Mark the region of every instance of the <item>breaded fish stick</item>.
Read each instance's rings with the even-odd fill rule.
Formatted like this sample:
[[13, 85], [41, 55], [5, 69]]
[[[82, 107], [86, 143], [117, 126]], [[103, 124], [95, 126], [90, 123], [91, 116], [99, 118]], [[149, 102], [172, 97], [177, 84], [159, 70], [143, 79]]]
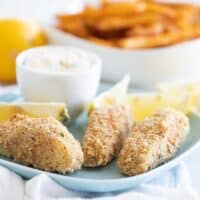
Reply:
[[131, 136], [126, 140], [122, 149], [119, 156], [118, 165], [122, 173], [126, 175], [131, 176], [139, 174], [147, 171], [166, 161], [175, 154], [178, 148], [186, 136], [189, 131], [189, 121], [187, 117], [182, 113], [178, 111], [171, 109], [162, 109], [154, 114], [153, 116], [148, 117], [142, 122], [136, 124], [132, 131]]
[[48, 117], [46, 118], [29, 118], [22, 115], [15, 115], [11, 120], [4, 122], [0, 123], [0, 154], [14, 159], [16, 161], [23, 164], [32, 166], [36, 168], [48, 171], [54, 171], [62, 173], [68, 172], [72, 172], [76, 170], [80, 169], [83, 162], [83, 155], [80, 144], [74, 138], [68, 131], [60, 122], [53, 118]]
[[84, 166], [89, 167], [105, 166], [107, 164], [114, 158], [117, 156], [121, 148], [125, 138], [128, 136], [129, 130], [129, 123], [128, 118], [127, 111], [125, 107], [116, 105], [117, 106], [110, 106], [102, 108], [97, 108], [92, 111], [90, 115], [87, 129], [85, 135], [83, 139], [83, 145], [82, 147], [84, 155]]

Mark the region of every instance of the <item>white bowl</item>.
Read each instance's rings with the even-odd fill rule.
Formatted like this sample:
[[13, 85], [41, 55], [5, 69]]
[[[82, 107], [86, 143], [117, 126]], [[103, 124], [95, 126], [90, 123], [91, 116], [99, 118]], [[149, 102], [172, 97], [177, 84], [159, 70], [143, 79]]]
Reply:
[[[45, 46], [31, 49], [23, 52], [18, 56], [16, 61], [17, 69], [17, 81], [20, 88], [23, 96], [27, 101], [44, 102], [65, 102], [69, 111], [70, 117], [73, 118], [79, 114], [82, 110], [85, 104], [89, 103], [96, 94], [98, 87], [100, 79], [101, 73], [101, 59], [94, 54], [78, 48], [62, 46], [61, 48], [68, 49], [66, 50], [73, 49], [83, 51], [93, 59], [91, 63], [92, 67], [90, 69], [84, 70], [85, 68], [83, 66], [83, 70], [77, 72], [71, 73], [60, 71], [37, 70], [27, 65], [30, 64], [24, 62], [28, 55], [31, 55], [32, 53], [42, 49], [51, 48], [55, 48], [55, 46]], [[56, 46], [56, 48], [59, 47], [60, 49], [60, 46]]]
[[136, 86], [144, 88], [150, 88], [154, 87], [158, 83], [163, 82], [186, 81], [196, 81], [200, 80], [200, 39], [197, 39], [190, 41], [167, 47], [157, 48], [153, 49], [139, 50], [127, 50], [109, 47], [100, 46], [94, 43], [77, 37], [48, 26], [49, 27], [44, 27], [45, 30], [50, 43], [57, 44], [63, 44], [74, 45], [78, 47], [83, 47], [90, 50], [94, 52], [100, 56], [103, 62], [103, 68], [102, 77], [104, 81], [114, 82], [120, 80], [122, 76], [128, 73], [131, 75], [131, 82], [132, 86]]

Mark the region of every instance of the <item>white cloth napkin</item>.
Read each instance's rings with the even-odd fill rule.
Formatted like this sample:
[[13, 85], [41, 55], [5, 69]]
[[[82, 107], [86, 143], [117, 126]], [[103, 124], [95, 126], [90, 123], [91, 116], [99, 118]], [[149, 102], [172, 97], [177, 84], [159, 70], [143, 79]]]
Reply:
[[19, 176], [14, 173], [3, 167], [0, 167], [0, 200], [74, 200], [87, 199], [110, 200], [125, 200], [129, 199], [134, 200], [199, 200], [200, 196], [191, 187], [187, 169], [183, 163], [175, 168], [165, 173], [153, 180], [138, 187], [128, 191], [120, 194], [116, 193], [112, 193], [100, 194], [93, 193], [73, 192], [62, 187], [49, 178], [47, 175], [41, 174], [27, 181], [25, 181]]

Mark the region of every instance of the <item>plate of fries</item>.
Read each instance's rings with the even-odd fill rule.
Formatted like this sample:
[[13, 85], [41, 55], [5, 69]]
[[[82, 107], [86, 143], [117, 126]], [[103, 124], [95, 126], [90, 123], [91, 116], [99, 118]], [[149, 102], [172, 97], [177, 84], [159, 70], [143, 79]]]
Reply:
[[[116, 81], [120, 79], [123, 74], [130, 73], [132, 77], [132, 84], [143, 87], [153, 87], [157, 82], [182, 80], [187, 81], [198, 79], [200, 61], [198, 53], [200, 49], [200, 5], [187, 3], [170, 3], [158, 2], [151, 0], [135, 0], [111, 2], [107, 0], [102, 0], [99, 6], [93, 7], [87, 5], [81, 13], [73, 14], [60, 13], [56, 15], [54, 25], [46, 29], [50, 42], [74, 45], [84, 47], [94, 51], [100, 55], [104, 62], [103, 79], [107, 81]], [[115, 71], [115, 76], [112, 75]]]

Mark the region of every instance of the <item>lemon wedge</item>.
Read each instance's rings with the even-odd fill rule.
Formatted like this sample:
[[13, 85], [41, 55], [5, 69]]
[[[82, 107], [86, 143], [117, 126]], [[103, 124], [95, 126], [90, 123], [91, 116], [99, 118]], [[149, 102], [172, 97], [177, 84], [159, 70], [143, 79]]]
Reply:
[[89, 105], [89, 113], [95, 108], [97, 108], [111, 105], [122, 104], [122, 105], [126, 103], [127, 97], [128, 88], [130, 80], [130, 77], [127, 75], [120, 81], [118, 83], [108, 90], [102, 93], [93, 100]]
[[49, 116], [54, 117], [58, 120], [64, 123], [67, 121], [68, 121], [69, 117], [66, 107], [64, 103], [35, 103], [29, 102], [31, 103], [0, 103], [0, 122], [4, 121], [9, 120], [12, 115], [17, 113], [26, 115], [30, 117], [47, 117]]
[[144, 119], [146, 117], [151, 115], [158, 109], [168, 106], [168, 102], [166, 102], [164, 98], [160, 95], [156, 93], [146, 93], [136, 94], [132, 93], [134, 94], [129, 94], [127, 98], [127, 105], [128, 103], [130, 110], [131, 108], [132, 119], [134, 119], [136, 121], [140, 121]]
[[156, 110], [167, 107], [171, 107], [175, 109], [179, 110], [187, 114], [194, 111], [199, 109], [200, 112], [200, 84], [198, 83], [194, 83], [172, 84], [166, 83], [164, 84], [159, 84], [157, 87], [157, 91], [153, 92], [154, 93], [129, 94], [127, 103], [128, 102], [130, 109], [131, 107], [132, 118], [136, 121], [140, 121], [144, 119], [144, 118], [153, 114]]
[[181, 84], [162, 84], [158, 85], [158, 91], [163, 97], [167, 101], [174, 107], [186, 113], [186, 114], [190, 112], [195, 107], [199, 107], [200, 105], [200, 83], [185, 83]]

